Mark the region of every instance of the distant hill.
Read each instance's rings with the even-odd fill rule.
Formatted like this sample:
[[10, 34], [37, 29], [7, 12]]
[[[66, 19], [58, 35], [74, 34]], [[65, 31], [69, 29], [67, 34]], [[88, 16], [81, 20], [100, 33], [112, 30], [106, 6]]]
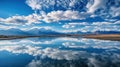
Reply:
[[71, 32], [68, 34], [120, 34], [120, 31], [101, 31], [89, 32], [83, 32], [80, 31], [76, 32]]
[[32, 29], [27, 31], [26, 32], [32, 35], [54, 35], [63, 34], [58, 32], [57, 32], [50, 29], [46, 29], [42, 28], [40, 29], [34, 28], [36, 29]]
[[76, 34], [120, 34], [120, 31], [102, 31], [88, 32], [83, 32], [79, 31], [77, 32], [63, 33], [57, 32], [53, 30], [49, 29], [41, 28], [40, 29], [36, 28], [29, 30], [25, 31], [18, 29], [10, 28], [12, 29], [4, 30], [0, 30], [0, 35], [31, 35], [35, 36], [36, 34], [36, 36], [41, 35], [54, 35], [67, 34], [73, 34], [71, 35]]
[[12, 28], [11, 29], [5, 30], [0, 30], [0, 35], [30, 35], [30, 34], [21, 30]]
[[0, 35], [54, 35], [61, 34], [63, 33], [59, 33], [50, 29], [43, 29], [45, 28], [37, 29], [37, 28], [26, 31], [25, 31], [18, 29], [10, 28], [12, 29], [4, 30], [0, 30]]
[[92, 32], [95, 34], [120, 34], [120, 31], [95, 31], [97, 32]]

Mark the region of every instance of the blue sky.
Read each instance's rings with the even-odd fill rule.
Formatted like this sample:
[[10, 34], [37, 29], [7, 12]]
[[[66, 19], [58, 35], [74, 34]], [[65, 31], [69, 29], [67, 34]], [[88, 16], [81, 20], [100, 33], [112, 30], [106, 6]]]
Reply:
[[65, 33], [69, 33], [74, 32], [74, 33], [81, 32], [87, 32], [106, 31], [120, 31], [120, 1], [118, 0], [110, 1], [112, 0], [63, 0], [65, 1], [61, 0], [0, 0], [0, 30], [8, 30], [9, 32], [9, 29], [16, 29], [24, 31], [29, 31], [33, 29], [34, 29], [37, 31], [39, 31], [44, 28], [46, 31], [49, 30]]
[[34, 12], [33, 11], [28, 5], [27, 7], [27, 4], [25, 2], [25, 0], [0, 0], [0, 17], [5, 18], [16, 15], [28, 15]]

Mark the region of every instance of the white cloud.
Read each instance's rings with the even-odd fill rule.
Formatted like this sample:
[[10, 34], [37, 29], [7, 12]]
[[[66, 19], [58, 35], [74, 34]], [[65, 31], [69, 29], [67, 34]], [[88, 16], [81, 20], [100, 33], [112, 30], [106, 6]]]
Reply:
[[[87, 3], [86, 8], [88, 9], [87, 12], [90, 13], [100, 16], [106, 18], [104, 17], [108, 18], [109, 16], [109, 18], [119, 16], [120, 14], [119, 9], [120, 11], [120, 7], [119, 6], [118, 8], [119, 4], [120, 1], [118, 0], [111, 1], [107, 0], [91, 0]], [[96, 13], [97, 10], [97, 15]], [[113, 3], [114, 3], [114, 4], [113, 5]], [[99, 13], [99, 14], [98, 15], [98, 13]]]
[[[33, 14], [35, 15], [23, 16], [14, 16], [6, 19], [2, 19], [2, 17], [0, 20], [4, 22], [20, 22], [18, 23], [30, 22], [28, 23], [37, 22], [38, 20], [42, 20], [46, 22], [56, 22], [62, 20], [71, 20], [80, 19], [84, 19], [91, 16], [91, 15], [93, 15], [88, 13], [93, 13], [98, 9], [102, 8], [106, 9], [106, 6], [107, 0], [106, 1], [102, 0], [90, 0], [86, 6], [88, 9], [88, 11], [86, 12], [81, 12], [78, 10], [74, 10], [70, 9], [72, 10], [69, 9], [76, 6], [74, 5], [78, 3], [78, 2], [82, 2], [82, 0], [63, 0], [65, 1], [57, 0], [58, 1], [54, 0], [27, 0], [26, 3], [31, 7], [32, 7], [33, 10], [39, 9], [40, 11], [41, 9], [40, 14], [42, 12], [46, 12], [41, 10], [42, 9], [45, 9], [43, 8], [49, 9], [50, 7], [50, 9], [54, 8], [54, 5], [57, 4], [59, 6], [61, 6], [67, 9], [65, 11], [59, 10], [59, 9], [55, 11], [53, 10], [49, 12], [46, 14], [45, 13], [40, 15], [37, 15]], [[111, 7], [110, 9], [110, 13], [115, 16], [119, 16], [120, 15], [119, 12], [120, 14], [119, 10], [120, 8], [116, 7]]]
[[78, 27], [83, 26], [91, 25], [87, 22], [71, 22], [63, 25], [62, 26], [62, 27], [68, 29], [72, 28], [76, 28], [78, 25]]
[[120, 20], [119, 20], [114, 23], [115, 24], [120, 24]]
[[[109, 14], [110, 14], [114, 17], [115, 16], [119, 16], [120, 14], [119, 10], [120, 8], [119, 7], [115, 7], [119, 5], [119, 0], [110, 1], [106, 0], [89, 0], [85, 6], [85, 2], [82, 0], [63, 0], [65, 1], [61, 0], [27, 0], [26, 3], [34, 10], [40, 10], [41, 11], [50, 10], [50, 12], [53, 11], [57, 8], [58, 11], [63, 10], [61, 8], [65, 9], [66, 10], [70, 10], [68, 9], [79, 11], [83, 9], [87, 9], [86, 8], [89, 10], [86, 10], [86, 13], [95, 13], [95, 11], [99, 10], [97, 9], [102, 9], [103, 11], [103, 12], [100, 12], [100, 15], [105, 14], [107, 17], [106, 13]], [[108, 12], [104, 13], [104, 11], [104, 10], [108, 10]], [[80, 6], [83, 5], [82, 9], [81, 7], [78, 7]], [[77, 6], [75, 5], [79, 5], [79, 6]], [[115, 4], [112, 4], [113, 3]], [[108, 8], [109, 7], [111, 8]]]
[[53, 28], [49, 26], [34, 26], [30, 28], [20, 28], [21, 30], [26, 31], [35, 30], [35, 29], [39, 31], [41, 29], [49, 30], [53, 30]]
[[[50, 26], [35, 26], [28, 28], [27, 26], [23, 26], [19, 27], [20, 26], [16, 26], [14, 25], [18, 25], [22, 23], [23, 25], [23, 22], [19, 21], [17, 21], [15, 20], [18, 19], [19, 17], [19, 20], [23, 20], [23, 19], [28, 21], [26, 22], [24, 22], [24, 23], [29, 25], [30, 24], [38, 22], [40, 23], [39, 20], [46, 21], [47, 24], [48, 23], [62, 20], [68, 20], [68, 18], [71, 19], [73, 18], [69, 17], [69, 14], [68, 14], [64, 16], [64, 14], [62, 14], [62, 16], [58, 16], [61, 15], [61, 13], [61, 11], [59, 15], [59, 12], [58, 12], [54, 14], [50, 16], [51, 15], [47, 15], [43, 14], [43, 17], [35, 14], [33, 17], [34, 17], [32, 21], [32, 18], [26, 19], [26, 17], [24, 17], [21, 19], [21, 17], [19, 16], [15, 16], [18, 18], [15, 19], [14, 17], [12, 18], [8, 18], [3, 20], [1, 20], [5, 22], [4, 23], [9, 24], [13, 24], [8, 26], [2, 25], [0, 25], [0, 29], [6, 30], [14, 28], [19, 29], [23, 31], [27, 31], [35, 29], [41, 29], [43, 28], [47, 30], [51, 29], [49, 30], [54, 30], [58, 32], [66, 33], [73, 32], [80, 32], [78, 31], [83, 32], [88, 32], [103, 31], [120, 31], [119, 20], [118, 21], [106, 22], [95, 22], [91, 23], [87, 22], [69, 22], [62, 25], [62, 26], [60, 27], [64, 29], [62, 31], [56, 30], [52, 27]], [[49, 19], [50, 18], [52, 18], [50, 19], [52, 20], [48, 21]], [[46, 19], [46, 17], [47, 19], [47, 21]], [[2, 23], [3, 23], [3, 22], [0, 22]], [[47, 17], [49, 17], [49, 18], [48, 18]], [[63, 18], [64, 17], [66, 18]], [[15, 21], [17, 22], [14, 22]], [[34, 21], [36, 22], [33, 22]]]
[[50, 8], [51, 5], [53, 7], [55, 3], [55, 0], [26, 0], [26, 3], [34, 10], [41, 10], [46, 8]]
[[17, 28], [17, 26], [12, 26], [0, 25], [0, 29], [5, 30], [12, 29], [13, 28]]
[[88, 5], [89, 5], [88, 8], [88, 12], [93, 13], [98, 9], [103, 8], [105, 8], [105, 5], [107, 1], [105, 0], [94, 0], [93, 6], [92, 4], [91, 6], [89, 2]]
[[23, 24], [21, 23], [27, 24], [38, 23], [42, 23], [39, 21], [43, 21], [47, 23], [54, 22], [62, 21], [69, 20], [70, 21], [71, 20], [75, 20], [86, 19], [84, 18], [89, 17], [89, 14], [84, 13], [80, 13], [77, 11], [68, 10], [64, 11], [58, 11], [60, 10], [56, 11], [51, 11], [51, 12], [46, 14], [45, 12], [41, 12], [41, 14], [33, 14], [26, 16], [14, 16], [6, 18], [7, 19], [0, 18], [0, 22], [8, 23], [9, 25], [9, 23], [18, 24]]
[[62, 26], [62, 27], [67, 29], [74, 28], [76, 26], [72, 25], [65, 24], [65, 25]]
[[33, 10], [40, 9], [42, 7], [40, 6], [42, 5], [38, 4], [39, 0], [27, 0], [26, 3], [31, 7], [32, 7]]
[[[0, 17], [0, 22], [12, 23], [16, 24], [14, 23], [24, 23], [28, 24], [35, 23], [42, 23], [39, 21], [43, 21], [47, 23], [53, 22], [64, 21], [78, 20], [82, 20], [87, 18], [89, 17], [93, 17], [98, 16], [100, 15], [94, 14], [90, 14], [93, 13], [99, 9], [101, 8], [106, 9], [108, 9], [105, 7], [107, 7], [106, 5], [107, 1], [101, 0], [93, 0], [95, 1], [91, 0], [89, 1], [86, 6], [89, 9], [85, 12], [80, 12], [79, 10], [75, 10], [71, 9], [76, 6], [74, 5], [77, 4], [79, 2], [84, 2], [81, 0], [67, 0], [63, 1], [59, 0], [55, 1], [57, 0], [27, 0], [26, 3], [31, 7], [32, 7], [33, 10], [38, 10], [36, 9], [41, 10], [37, 15], [37, 13], [35, 14], [31, 14], [27, 16], [13, 16], [5, 19], [1, 18]], [[120, 14], [119, 10], [120, 8], [118, 7], [114, 7], [112, 6], [108, 12], [108, 14], [112, 15], [112, 17], [119, 16]], [[66, 10], [62, 11], [64, 10], [58, 10], [60, 9], [56, 10], [54, 9], [51, 11], [47, 13], [43, 10], [41, 9], [50, 9], [48, 8], [52, 9], [51, 7], [53, 7], [56, 3], [60, 8], [60, 6], [64, 8], [66, 8]], [[100, 13], [101, 14], [100, 16], [102, 16], [104, 14], [107, 16], [106, 13]], [[66, 27], [69, 28], [69, 26]], [[70, 6], [73, 5], [75, 6]]]
[[[61, 8], [66, 9], [66, 10], [70, 9], [77, 10], [72, 8], [75, 8], [76, 6], [74, 5], [82, 2], [82, 0], [63, 0], [65, 1], [61, 0], [27, 0], [26, 3], [34, 10], [39, 10], [44, 11], [48, 9], [48, 11], [50, 7], [50, 10], [53, 10], [57, 8], [57, 10], [61, 10]], [[79, 8], [78, 10], [80, 10]]]
[[2, 22], [6, 24], [14, 24], [14, 25], [27, 24], [38, 23], [42, 23], [40, 22], [39, 21], [40, 17], [39, 16], [35, 14], [30, 14], [32, 15], [24, 16], [14, 16], [6, 18], [7, 19], [0, 18], [0, 22]]
[[[45, 23], [49, 23], [63, 21], [71, 21], [70, 23], [62, 25], [62, 28], [65, 29], [61, 32], [79, 32], [77, 31], [86, 32], [91, 31], [93, 32], [98, 30], [102, 31], [120, 31], [119, 28], [120, 30], [120, 27], [116, 24], [119, 24], [119, 21], [115, 21], [118, 19], [111, 19], [107, 18], [103, 18], [109, 22], [104, 21], [106, 22], [99, 22], [87, 23], [90, 21], [86, 22], [72, 22], [72, 20], [83, 20], [90, 17], [102, 16], [100, 15], [95, 14], [95, 10], [96, 11], [101, 8], [105, 9], [106, 10], [108, 5], [107, 4], [108, 1], [106, 0], [107, 1], [101, 0], [90, 0], [85, 6], [88, 10], [81, 12], [78, 10], [74, 10], [74, 8], [77, 3], [77, 6], [79, 2], [83, 2], [83, 0], [56, 0], [58, 1], [54, 0], [27, 0], [26, 3], [34, 10], [38, 10], [39, 13], [38, 14], [36, 13], [31, 14], [27, 16], [14, 16], [6, 18], [7, 19], [0, 18], [0, 23], [11, 24], [16, 25], [20, 25], [20, 24], [24, 25], [28, 24], [26, 25], [33, 24], [38, 24], [42, 23], [43, 20]], [[108, 14], [104, 16], [110, 15], [109, 14], [113, 16], [110, 18], [117, 16], [119, 16], [120, 14], [119, 10], [120, 8], [115, 6], [111, 6], [108, 11]], [[58, 7], [65, 8], [65, 10], [64, 11], [60, 9], [56, 10], [54, 8], [55, 3]], [[16, 28], [15, 26], [11, 27], [13, 26], [4, 27], [6, 26], [2, 26], [0, 27], [1, 29], [6, 28], [4, 29]], [[52, 8], [54, 9], [49, 12], [48, 13], [41, 9], [45, 9], [43, 8], [48, 9], [52, 9]], [[33, 27], [28, 29], [31, 29], [29, 30], [37, 28], [42, 28], [40, 27]], [[28, 30], [27, 26], [26, 28], [21, 28], [21, 30]], [[114, 1], [116, 5], [118, 4], [117, 1], [118, 0], [116, 0]], [[105, 13], [99, 13], [102, 14], [107, 14]], [[47, 26], [46, 28], [48, 28]]]
[[120, 7], [111, 7], [110, 9], [110, 13], [113, 17], [120, 16]]
[[[119, 29], [120, 29], [119, 23], [120, 25], [119, 20], [118, 21], [110, 22], [102, 21], [104, 22], [91, 22], [93, 23], [85, 22], [70, 22], [65, 24], [61, 26], [64, 30], [62, 32], [66, 33], [75, 32], [84, 32], [82, 33], [86, 32], [90, 32], [101, 31], [120, 31]], [[69, 29], [69, 30], [68, 31], [68, 29]]]
[[89, 16], [89, 14], [83, 13], [79, 13], [79, 11], [65, 10], [67, 11], [53, 11], [45, 15], [45, 14], [42, 15], [43, 19], [43, 21], [48, 22], [55, 22], [65, 20], [77, 20], [84, 19]]

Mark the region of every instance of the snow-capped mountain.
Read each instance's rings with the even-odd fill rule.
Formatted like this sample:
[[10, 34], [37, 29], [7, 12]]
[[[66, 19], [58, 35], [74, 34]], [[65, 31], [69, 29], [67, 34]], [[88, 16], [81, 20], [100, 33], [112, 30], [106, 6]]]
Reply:
[[12, 28], [10, 29], [4, 30], [0, 30], [0, 35], [28, 35], [30, 34], [19, 29]]
[[27, 31], [22, 30], [13, 28], [6, 30], [0, 30], [0, 35], [35, 35], [33, 36], [40, 35], [53, 35], [62, 34], [60, 33], [59, 33], [50, 29], [45, 29], [43, 28], [39, 29], [35, 28]]
[[42, 29], [35, 28], [27, 31], [26, 32], [32, 35], [53, 35], [62, 34], [60, 33], [50, 29], [40, 28]]
[[120, 31], [94, 31], [96, 32], [92, 32], [95, 34], [120, 34]]

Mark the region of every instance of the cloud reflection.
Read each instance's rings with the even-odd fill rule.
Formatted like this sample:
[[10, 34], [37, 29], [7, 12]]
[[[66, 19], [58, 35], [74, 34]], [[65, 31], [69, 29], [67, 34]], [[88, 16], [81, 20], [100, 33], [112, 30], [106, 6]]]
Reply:
[[[46, 65], [53, 65], [53, 66], [57, 64], [57, 65], [59, 65], [54, 67], [59, 67], [60, 61], [62, 62], [66, 62], [64, 63], [66, 64], [62, 63], [63, 65], [63, 67], [65, 66], [68, 67], [72, 66], [73, 67], [77, 67], [76, 65], [80, 66], [83, 65], [87, 66], [88, 67], [103, 67], [116, 65], [116, 67], [120, 66], [119, 64], [120, 62], [120, 53], [118, 52], [120, 49], [119, 42], [120, 44], [120, 42], [116, 41], [108, 41], [92, 39], [78, 38], [72, 38], [62, 37], [64, 38], [42, 39], [37, 38], [35, 39], [31, 39], [15, 40], [17, 41], [12, 40], [8, 40], [0, 41], [0, 51], [4, 51], [4, 50], [14, 54], [27, 54], [32, 56], [36, 59], [34, 59], [26, 66], [29, 67], [46, 67]], [[44, 47], [45, 45], [42, 44], [47, 44], [46, 47]], [[101, 50], [101, 52], [100, 52], [96, 50]], [[53, 46], [56, 46], [54, 49]], [[45, 61], [46, 60], [48, 61]]]

